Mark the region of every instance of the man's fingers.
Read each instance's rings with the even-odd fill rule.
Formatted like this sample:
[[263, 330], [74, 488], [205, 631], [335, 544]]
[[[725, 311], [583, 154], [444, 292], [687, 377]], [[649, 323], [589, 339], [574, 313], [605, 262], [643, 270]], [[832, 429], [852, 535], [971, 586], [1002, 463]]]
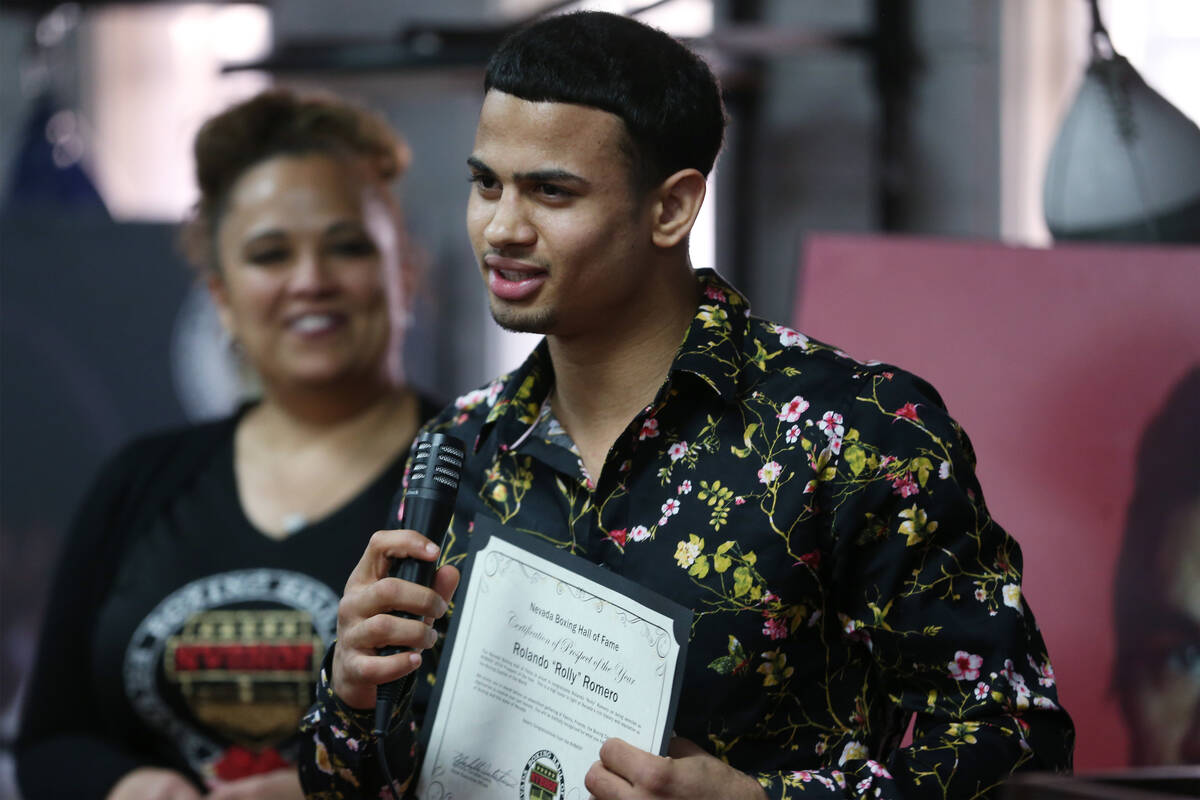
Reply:
[[[376, 592], [374, 586], [358, 593], [373, 599], [360, 600], [359, 610], [348, 615], [354, 618], [348, 622], [344, 617], [340, 623], [339, 647], [336, 652], [342, 668], [334, 671], [337, 677], [357, 683], [377, 684], [400, 677], [415, 668], [420, 662], [419, 658], [410, 658], [405, 655], [378, 656], [378, 649], [389, 646], [418, 651], [431, 647], [437, 642], [437, 633], [416, 614], [423, 613], [441, 615], [446, 602], [432, 590], [408, 584], [408, 589], [399, 591], [402, 597], [418, 593], [425, 598], [423, 604], [408, 603], [410, 616], [396, 616], [385, 612], [396, 605], [387, 599], [394, 593], [384, 590]], [[404, 582], [388, 579], [376, 585], [399, 584]], [[343, 607], [353, 605], [352, 598], [343, 598]], [[369, 614], [361, 615], [362, 608], [374, 609]]]
[[451, 565], [444, 565], [438, 569], [434, 576], [432, 587], [435, 592], [445, 601], [448, 606], [459, 584], [461, 575], [458, 569]]
[[378, 655], [379, 648], [391, 646], [419, 652], [434, 645], [438, 639], [430, 624], [443, 616], [459, 580], [459, 570], [449, 565], [436, 571], [432, 588], [388, 576], [390, 561], [396, 558], [414, 557], [435, 562], [439, 551], [428, 539], [411, 530], [376, 531], [348, 581], [338, 607], [338, 644], [334, 652], [332, 679], [334, 692], [352, 708], [369, 708], [374, 704], [375, 686], [403, 676], [417, 668], [422, 661], [418, 652], [406, 652], [385, 656]]
[[707, 751], [700, 747], [689, 739], [677, 736], [673, 736], [669, 743], [668, 754], [671, 758], [684, 758], [699, 755], [707, 755]]
[[609, 738], [602, 745], [600, 751], [600, 761], [607, 770], [627, 782], [654, 795], [661, 793], [669, 787], [671, 780], [671, 760], [644, 751], [618, 738]]
[[392, 559], [396, 559], [409, 557], [427, 561], [435, 561], [440, 551], [436, 544], [415, 530], [377, 530], [372, 536], [358, 563], [352, 571], [346, 586], [347, 592], [353, 587], [371, 583], [388, 575]]
[[460, 573], [458, 569], [451, 565], [446, 565], [439, 568], [435, 574], [434, 579], [433, 588], [448, 604], [457, 588], [460, 580]]
[[389, 614], [378, 614], [362, 621], [344, 635], [345, 644], [354, 649], [373, 651], [389, 646], [420, 650], [432, 647], [437, 640], [437, 633], [420, 619], [393, 616]]
[[444, 615], [448, 607], [448, 599], [437, 591], [428, 587], [395, 578], [383, 578], [366, 584], [348, 588], [339, 603], [338, 616], [339, 630], [345, 632], [363, 620], [382, 614], [395, 611], [417, 618], [437, 619]]
[[360, 652], [349, 652], [341, 661], [340, 678], [349, 686], [359, 687], [359, 691], [352, 694], [335, 689], [343, 701], [355, 708], [372, 708], [375, 701], [375, 687], [379, 685], [404, 676], [418, 668], [422, 659], [417, 651], [406, 651], [387, 656], [370, 655]]
[[[450, 565], [445, 565], [437, 569], [431, 588], [447, 603], [447, 609], [459, 582], [460, 578], [459, 570], [455, 567]], [[428, 625], [432, 625], [441, 615], [435, 616], [426, 616], [423, 621]]]
[[605, 740], [602, 744], [599, 752], [600, 760], [607, 768], [612, 769], [625, 762], [642, 751], [619, 738], [613, 737]]
[[365, 588], [364, 604], [370, 607], [372, 613], [383, 613], [394, 611], [406, 613], [416, 617], [427, 617], [439, 618], [444, 615], [448, 607], [447, 600], [438, 593], [434, 589], [404, 580], [389, 577], [384, 578]]
[[623, 800], [631, 795], [633, 787], [623, 778], [606, 768], [602, 761], [595, 761], [584, 777], [584, 785], [590, 796], [599, 800]]

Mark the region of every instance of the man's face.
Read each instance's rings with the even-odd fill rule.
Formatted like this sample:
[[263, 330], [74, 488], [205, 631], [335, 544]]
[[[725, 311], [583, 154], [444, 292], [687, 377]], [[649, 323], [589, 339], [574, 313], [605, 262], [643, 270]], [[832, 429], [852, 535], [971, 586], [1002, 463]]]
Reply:
[[470, 166], [472, 185], [467, 214], [467, 228], [488, 289], [492, 315], [506, 329], [571, 337], [610, 329], [647, 311], [654, 299], [641, 289], [653, 248], [648, 197], [638, 197], [631, 184], [629, 160], [619, 147], [626, 135], [623, 121], [615, 115], [592, 107], [552, 102], [530, 102], [501, 92], [489, 91], [482, 108]]
[[1144, 678], [1132, 687], [1119, 687], [1129, 692], [1135, 764], [1183, 764], [1200, 763], [1200, 502], [1199, 498], [1171, 517], [1158, 568], [1159, 575], [1164, 575], [1162, 608], [1153, 612], [1145, 622], [1149, 631]]

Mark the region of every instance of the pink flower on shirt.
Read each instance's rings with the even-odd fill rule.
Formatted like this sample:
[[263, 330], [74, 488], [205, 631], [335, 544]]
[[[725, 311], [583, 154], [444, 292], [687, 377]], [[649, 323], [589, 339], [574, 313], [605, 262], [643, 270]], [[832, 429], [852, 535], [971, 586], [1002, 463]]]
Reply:
[[904, 498], [917, 494], [919, 491], [919, 486], [912, 477], [911, 472], [906, 472], [904, 475], [895, 479], [892, 484], [895, 493]]
[[982, 664], [983, 658], [979, 655], [971, 654], [965, 651], [957, 651], [953, 661], [949, 663], [949, 675], [957, 680], [976, 680], [979, 676], [979, 668]]
[[794, 329], [780, 325], [777, 325], [775, 329], [779, 336], [780, 344], [786, 347], [803, 346], [808, 344], [808, 338]]
[[802, 397], [798, 395], [782, 405], [777, 415], [778, 419], [786, 421], [790, 423], [796, 422], [800, 417], [802, 413], [808, 409], [810, 404]]
[[782, 471], [782, 466], [777, 462], [773, 460], [764, 464], [757, 473], [760, 482], [767, 485], [774, 483], [779, 477]]
[[842, 415], [831, 410], [824, 413], [821, 420], [817, 423], [819, 429], [829, 437], [842, 437], [844, 433], [843, 419]]
[[774, 617], [770, 616], [765, 618], [763, 628], [763, 634], [771, 639], [779, 639], [786, 638], [787, 634], [787, 627], [785, 623]]

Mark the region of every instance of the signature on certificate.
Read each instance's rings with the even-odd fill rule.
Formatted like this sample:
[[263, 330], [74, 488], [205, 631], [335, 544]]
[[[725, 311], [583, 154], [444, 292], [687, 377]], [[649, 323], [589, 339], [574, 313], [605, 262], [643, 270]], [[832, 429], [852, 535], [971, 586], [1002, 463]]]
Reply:
[[506, 787], [517, 787], [517, 777], [511, 770], [494, 767], [490, 761], [461, 752], [457, 750], [452, 763], [452, 771], [465, 777], [469, 776], [486, 785], [491, 781], [495, 781]]

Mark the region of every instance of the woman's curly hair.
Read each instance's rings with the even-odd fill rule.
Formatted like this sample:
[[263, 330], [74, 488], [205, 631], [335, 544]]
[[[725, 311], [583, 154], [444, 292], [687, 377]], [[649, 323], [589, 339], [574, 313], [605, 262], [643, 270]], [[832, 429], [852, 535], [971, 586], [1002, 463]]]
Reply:
[[200, 128], [193, 143], [196, 179], [201, 195], [180, 235], [185, 256], [202, 272], [220, 270], [213, 241], [232, 188], [246, 171], [267, 159], [282, 155], [326, 154], [359, 159], [384, 186], [402, 175], [410, 162], [410, 151], [400, 135], [379, 115], [335, 97], [323, 94], [301, 94], [285, 89], [269, 89], [207, 120]]

